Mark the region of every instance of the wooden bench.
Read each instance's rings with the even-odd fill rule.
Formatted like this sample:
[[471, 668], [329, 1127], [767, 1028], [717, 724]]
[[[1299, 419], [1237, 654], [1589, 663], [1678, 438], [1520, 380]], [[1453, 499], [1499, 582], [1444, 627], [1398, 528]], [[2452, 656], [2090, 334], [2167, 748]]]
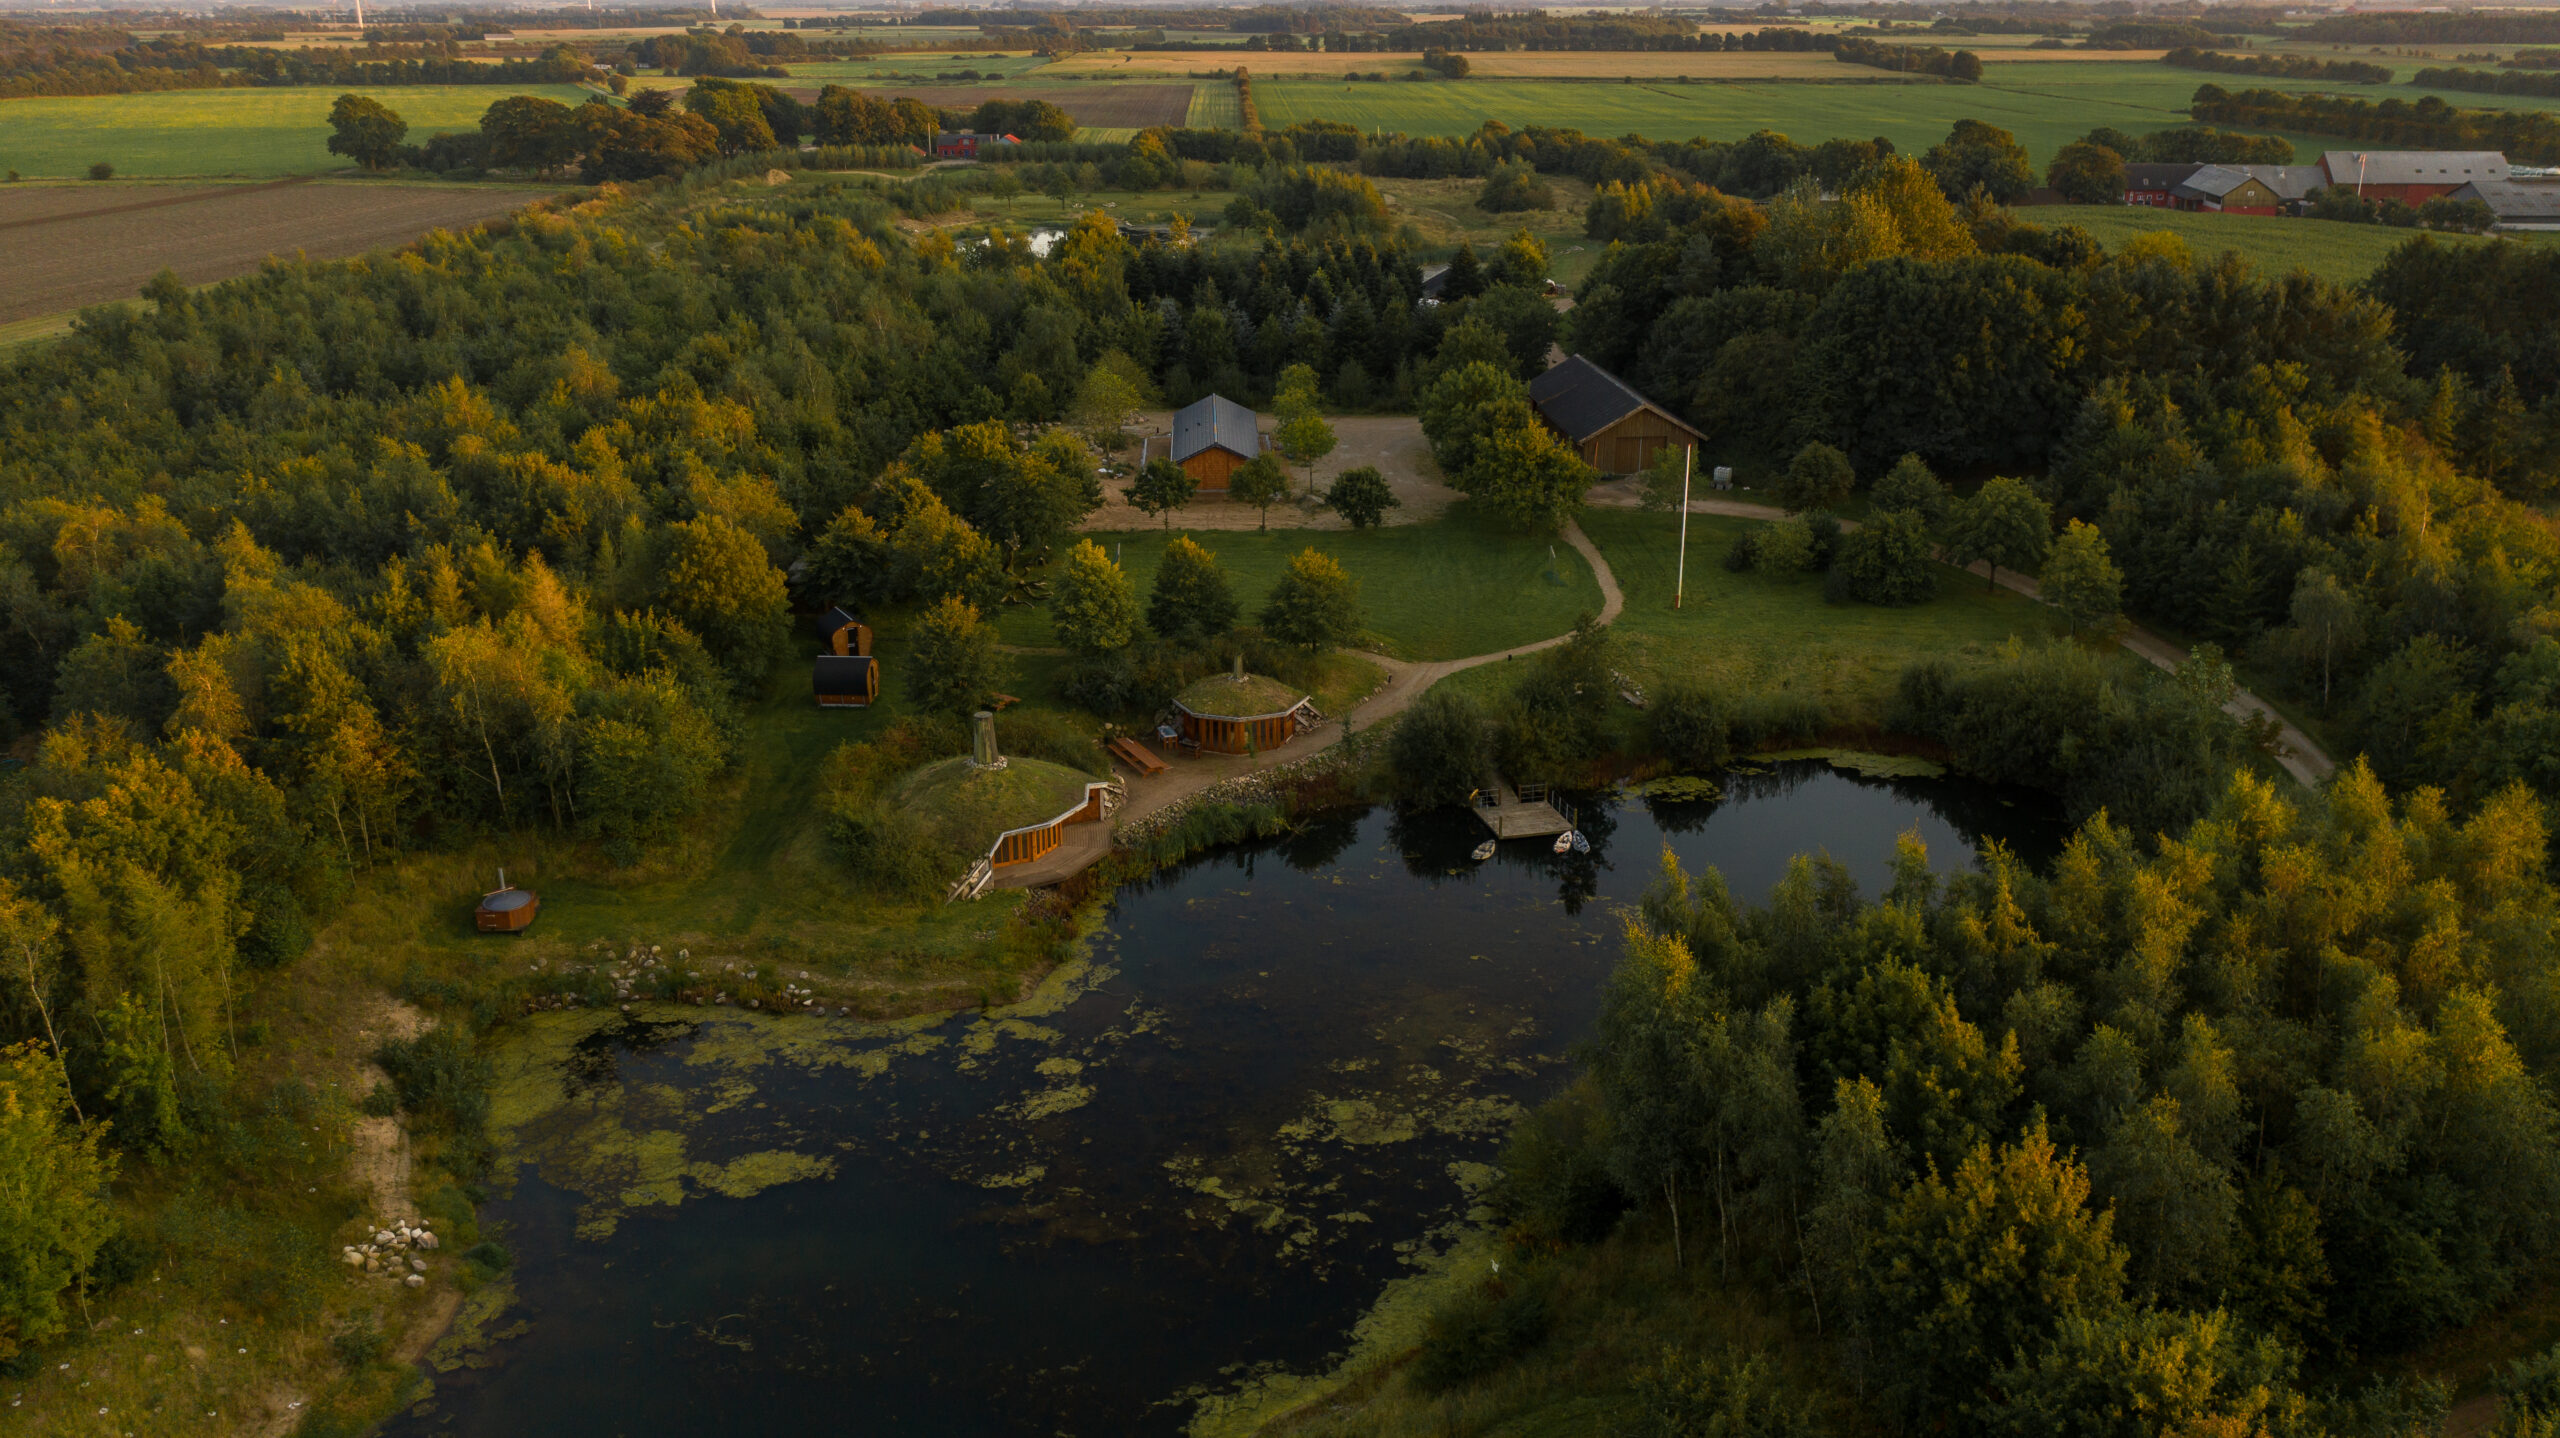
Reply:
[[1143, 778], [1164, 772], [1169, 767], [1161, 758], [1134, 739], [1126, 737], [1115, 737], [1109, 741], [1107, 748]]

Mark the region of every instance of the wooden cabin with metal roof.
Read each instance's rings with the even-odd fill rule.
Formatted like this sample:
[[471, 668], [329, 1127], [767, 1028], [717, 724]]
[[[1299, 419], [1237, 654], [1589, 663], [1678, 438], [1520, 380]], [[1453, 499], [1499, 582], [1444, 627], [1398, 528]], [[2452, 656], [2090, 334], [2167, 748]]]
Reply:
[[1170, 456], [1206, 492], [1226, 492], [1233, 472], [1271, 448], [1254, 411], [1214, 393], [1180, 410], [1174, 416]]
[[1647, 468], [1661, 449], [1702, 445], [1705, 436], [1613, 375], [1580, 356], [1571, 356], [1529, 382], [1529, 397], [1543, 420], [1575, 445], [1584, 461], [1603, 474], [1632, 474]]

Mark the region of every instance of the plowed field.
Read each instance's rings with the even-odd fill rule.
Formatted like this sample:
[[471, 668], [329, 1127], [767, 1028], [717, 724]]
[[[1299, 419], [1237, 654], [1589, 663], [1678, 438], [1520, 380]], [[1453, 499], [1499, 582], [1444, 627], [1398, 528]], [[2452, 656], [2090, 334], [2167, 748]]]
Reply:
[[339, 258], [407, 242], [432, 229], [460, 227], [506, 214], [542, 196], [542, 191], [487, 186], [287, 183], [227, 186], [13, 186], [0, 191], [0, 324], [132, 296], [165, 266], [191, 285], [252, 273], [269, 255]]

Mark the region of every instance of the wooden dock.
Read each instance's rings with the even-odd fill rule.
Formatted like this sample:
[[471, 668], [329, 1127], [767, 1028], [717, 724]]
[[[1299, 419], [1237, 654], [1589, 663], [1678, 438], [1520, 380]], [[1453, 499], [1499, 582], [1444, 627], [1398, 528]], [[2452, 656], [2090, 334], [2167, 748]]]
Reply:
[[1567, 806], [1560, 805], [1547, 785], [1531, 785], [1516, 791], [1506, 784], [1499, 784], [1493, 788], [1474, 791], [1470, 805], [1498, 839], [1547, 836], [1566, 832], [1574, 827], [1574, 819]]

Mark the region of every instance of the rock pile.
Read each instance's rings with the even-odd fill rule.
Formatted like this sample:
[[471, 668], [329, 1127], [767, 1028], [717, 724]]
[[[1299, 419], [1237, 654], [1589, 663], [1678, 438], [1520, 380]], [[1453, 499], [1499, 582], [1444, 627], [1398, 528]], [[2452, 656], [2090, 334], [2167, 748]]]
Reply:
[[424, 1286], [427, 1262], [418, 1254], [438, 1250], [441, 1242], [423, 1220], [413, 1222], [400, 1220], [378, 1228], [365, 1243], [343, 1246], [341, 1261], [370, 1275], [401, 1277], [408, 1287]]

